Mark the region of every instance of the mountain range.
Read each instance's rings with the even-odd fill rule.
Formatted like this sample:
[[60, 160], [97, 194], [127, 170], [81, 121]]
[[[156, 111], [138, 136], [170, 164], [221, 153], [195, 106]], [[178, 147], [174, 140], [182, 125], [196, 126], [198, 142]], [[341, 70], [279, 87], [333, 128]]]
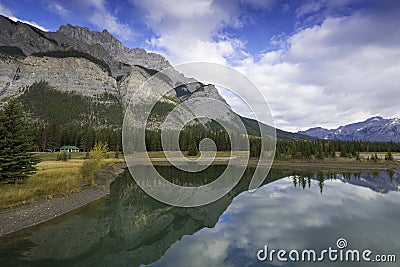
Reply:
[[[54, 32], [45, 32], [30, 25], [20, 22], [15, 22], [4, 16], [0, 16], [0, 80], [0, 105], [6, 102], [10, 96], [21, 100], [24, 109], [29, 118], [35, 121], [46, 123], [50, 120], [55, 120], [59, 113], [66, 115], [59, 119], [59, 123], [81, 125], [89, 121], [94, 128], [121, 128], [123, 114], [132, 96], [143, 82], [161, 70], [172, 67], [168, 60], [160, 54], [150, 53], [141, 48], [127, 48], [106, 30], [101, 32], [93, 31], [85, 27], [73, 26], [69, 24], [61, 26]], [[158, 77], [160, 87], [171, 86], [176, 90], [161, 100], [162, 104], [159, 112], [164, 113], [180, 103], [192, 98], [205, 97], [213, 98], [226, 103], [214, 85], [201, 83], [192, 78], [188, 78], [172, 68], [167, 77]], [[259, 126], [271, 129], [268, 125], [260, 124], [251, 119], [241, 117], [247, 129], [249, 134], [256, 135], [260, 133]], [[310, 139], [309, 136], [287, 132], [277, 129], [277, 137], [283, 139]], [[231, 121], [234, 112], [229, 108], [229, 112], [220, 115], [222, 121]], [[137, 101], [145, 101], [153, 92], [140, 92]], [[151, 121], [148, 126], [156, 129], [161, 125], [162, 121], [156, 119]], [[197, 101], [200, 109], [202, 103]], [[15, 70], [19, 70], [18, 77]]]
[[327, 129], [319, 127], [311, 128], [305, 131], [300, 131], [297, 133], [311, 136], [317, 138], [331, 140], [353, 140], [370, 141], [389, 142], [391, 141], [396, 142], [400, 142], [400, 118], [390, 118], [386, 119], [380, 116], [376, 116], [368, 119], [364, 121], [350, 124], [333, 129]]
[[[93, 31], [85, 27], [73, 26], [69, 24], [61, 26], [56, 32], [45, 32], [25, 23], [13, 21], [0, 15], [0, 93], [0, 106], [11, 97], [19, 99], [28, 117], [35, 121], [47, 123], [51, 120], [56, 120], [60, 123], [81, 125], [89, 121], [94, 128], [121, 128], [123, 115], [131, 98], [141, 84], [160, 70], [172, 68], [167, 77], [159, 78], [159, 87], [171, 86], [176, 90], [164, 98], [158, 112], [164, 113], [184, 101], [197, 98], [198, 108], [202, 106], [201, 97], [213, 98], [226, 103], [214, 85], [201, 83], [192, 78], [188, 78], [174, 69], [166, 58], [156, 53], [149, 53], [141, 48], [127, 48], [106, 30], [101, 32]], [[400, 142], [400, 118], [386, 119], [380, 117], [373, 117], [365, 121], [341, 126], [336, 129], [326, 129], [318, 127], [296, 133], [292, 133], [276, 129], [277, 137], [281, 139], [307, 140], [315, 138], [335, 140], [393, 141]], [[271, 127], [248, 118], [240, 117], [250, 135], [260, 135], [260, 126], [270, 132]], [[231, 121], [234, 113], [231, 109], [226, 113], [220, 115], [222, 121]], [[145, 101], [152, 92], [139, 92], [143, 95], [136, 101]], [[162, 122], [156, 118], [149, 125], [153, 128], [158, 128]], [[16, 79], [16, 69], [20, 70]]]

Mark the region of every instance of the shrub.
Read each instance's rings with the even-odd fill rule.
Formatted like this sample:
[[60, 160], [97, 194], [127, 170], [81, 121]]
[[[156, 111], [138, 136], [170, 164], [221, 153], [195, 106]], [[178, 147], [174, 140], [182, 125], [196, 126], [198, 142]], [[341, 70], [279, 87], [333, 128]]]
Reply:
[[393, 161], [394, 159], [394, 158], [391, 152], [389, 150], [386, 156], [385, 154], [385, 160], [388, 161]]
[[62, 152], [57, 155], [57, 160], [60, 161], [66, 161], [71, 158], [70, 157], [69, 153], [65, 152]]
[[188, 156], [194, 156], [198, 155], [199, 152], [197, 146], [195, 142], [191, 142], [188, 149]]
[[89, 158], [99, 160], [101, 160], [105, 158], [108, 158], [109, 156], [108, 144], [105, 142], [106, 143], [101, 142], [98, 142], [89, 153]]
[[108, 144], [106, 143], [98, 142], [89, 153], [89, 159], [85, 160], [80, 170], [80, 173], [84, 181], [90, 183], [93, 187], [94, 183], [94, 176], [97, 171], [102, 167], [103, 161], [104, 159], [109, 157]]
[[85, 160], [80, 170], [80, 173], [84, 181], [88, 183], [93, 186], [94, 184], [94, 176], [95, 174], [101, 166], [101, 162], [97, 160], [93, 159], [87, 159], [89, 160]]

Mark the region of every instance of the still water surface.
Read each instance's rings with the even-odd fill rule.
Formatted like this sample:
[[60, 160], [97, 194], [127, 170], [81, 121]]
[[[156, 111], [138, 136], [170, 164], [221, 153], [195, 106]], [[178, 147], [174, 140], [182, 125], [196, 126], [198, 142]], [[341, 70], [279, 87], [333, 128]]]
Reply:
[[[127, 171], [113, 183], [108, 197], [46, 223], [21, 231], [0, 239], [0, 266], [138, 266], [142, 265], [159, 266], [398, 266], [400, 259], [400, 173], [394, 172], [360, 173], [356, 174], [331, 171], [323, 173], [272, 170], [264, 185], [254, 193], [246, 192], [253, 170], [249, 168], [240, 182], [230, 193], [219, 200], [206, 206], [194, 208], [180, 208], [168, 206], [151, 198], [138, 187]], [[269, 249], [301, 250], [312, 249], [318, 251], [331, 247], [336, 248], [336, 241], [340, 238], [346, 239], [348, 249], [371, 250], [374, 254], [395, 254], [398, 263], [333, 262], [327, 261], [317, 263], [301, 262], [259, 261], [256, 253], [267, 245]], [[177, 183], [196, 186], [200, 180], [207, 183], [213, 180], [224, 170], [225, 166], [212, 166], [200, 174], [183, 175], [171, 167], [158, 167], [163, 176], [179, 177]]]

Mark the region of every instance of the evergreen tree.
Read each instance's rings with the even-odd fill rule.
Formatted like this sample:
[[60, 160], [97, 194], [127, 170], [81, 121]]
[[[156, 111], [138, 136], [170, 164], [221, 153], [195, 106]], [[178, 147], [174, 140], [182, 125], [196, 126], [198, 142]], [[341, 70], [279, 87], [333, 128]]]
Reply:
[[317, 143], [316, 158], [319, 160], [323, 160], [324, 158], [324, 156], [321, 145], [318, 143]]
[[28, 129], [23, 119], [23, 114], [21, 106], [16, 100], [10, 99], [9, 103], [0, 112], [0, 182], [4, 183], [19, 182], [30, 174], [34, 173], [36, 169], [34, 165], [39, 162], [39, 159], [29, 152], [33, 150], [32, 140], [28, 136]]
[[58, 125], [54, 123], [51, 123], [49, 127], [48, 137], [47, 142], [47, 148], [50, 148], [54, 150], [60, 148], [60, 135], [61, 137], [60, 129]]
[[188, 150], [188, 156], [194, 156], [198, 155], [199, 152], [197, 146], [195, 142], [194, 141], [190, 143]]
[[93, 147], [95, 143], [96, 139], [94, 130], [88, 125], [85, 125], [83, 131], [83, 133], [81, 139], [81, 148], [85, 149], [84, 150], [84, 151], [89, 152]]
[[356, 152], [356, 156], [355, 156], [357, 161], [361, 162], [361, 160], [359, 152]]
[[385, 160], [389, 161], [393, 161], [394, 159], [392, 154], [390, 150], [389, 150], [386, 156], [385, 155]]
[[342, 143], [340, 151], [340, 157], [348, 157], [347, 147], [347, 143], [343, 142], [345, 143]]

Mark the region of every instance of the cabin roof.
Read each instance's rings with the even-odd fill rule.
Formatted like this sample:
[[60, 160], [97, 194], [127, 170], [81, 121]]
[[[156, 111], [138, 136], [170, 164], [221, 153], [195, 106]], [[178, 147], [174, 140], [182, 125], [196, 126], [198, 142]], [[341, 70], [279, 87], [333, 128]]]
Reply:
[[63, 146], [59, 148], [62, 149], [78, 149], [79, 151], [79, 148], [75, 146]]

